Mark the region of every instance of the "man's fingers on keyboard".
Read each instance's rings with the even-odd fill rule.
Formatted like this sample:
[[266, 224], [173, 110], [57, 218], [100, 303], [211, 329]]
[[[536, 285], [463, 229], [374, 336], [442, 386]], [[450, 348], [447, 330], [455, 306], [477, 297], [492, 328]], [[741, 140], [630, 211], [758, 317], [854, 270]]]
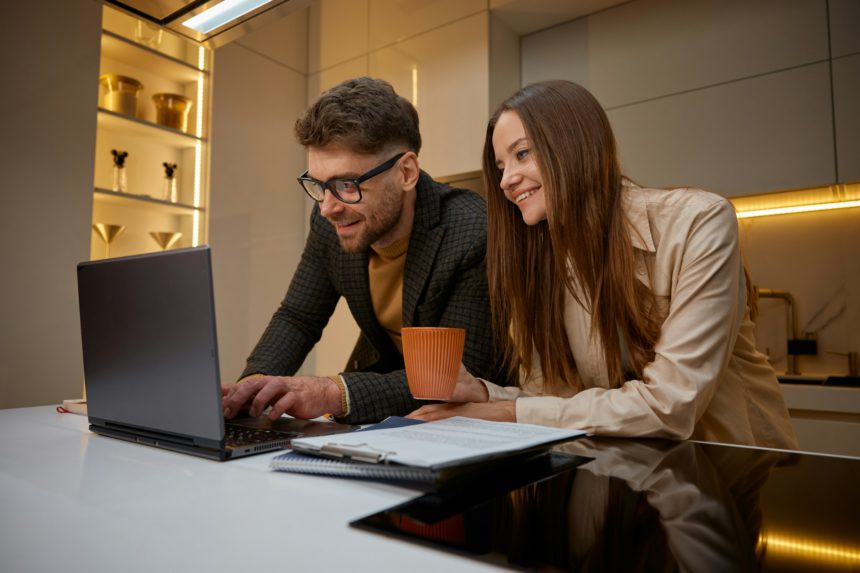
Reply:
[[295, 395], [292, 393], [287, 393], [273, 405], [269, 415], [270, 419], [274, 420], [291, 410], [295, 402]]

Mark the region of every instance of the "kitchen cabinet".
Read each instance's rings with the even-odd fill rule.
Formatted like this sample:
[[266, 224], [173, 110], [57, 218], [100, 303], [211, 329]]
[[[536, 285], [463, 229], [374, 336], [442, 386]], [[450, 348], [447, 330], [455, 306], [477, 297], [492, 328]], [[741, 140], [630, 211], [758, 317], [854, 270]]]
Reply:
[[834, 59], [832, 63], [832, 72], [835, 128], [836, 144], [838, 164], [838, 183], [848, 183], [860, 181], [860, 96], [860, 53], [853, 55]]
[[825, 386], [818, 384], [782, 384], [781, 388], [788, 408], [801, 450], [839, 455], [860, 456], [860, 387], [845, 387]]
[[766, 1], [760, 2], [727, 1], [635, 0], [523, 37], [521, 44], [522, 84], [553, 78], [566, 78], [588, 87], [606, 109], [614, 129], [623, 168], [632, 179], [654, 186], [693, 185], [732, 197], [853, 182], [860, 178], [858, 83], [860, 38], [855, 29], [860, 7], [855, 0]]
[[827, 64], [822, 62], [664, 97], [607, 111], [618, 143], [623, 170], [635, 180], [654, 186], [694, 185], [730, 197], [749, 195], [767, 191], [814, 187], [835, 182], [835, 169], [829, 71]]
[[860, 4], [855, 0], [828, 0], [827, 7], [829, 18], [830, 51], [832, 59], [835, 59], [860, 52], [860, 37], [857, 33], [857, 23], [860, 19]]
[[[110, 7], [104, 5], [100, 60], [100, 77], [119, 76], [140, 89], [117, 92], [115, 82], [100, 81], [97, 120], [92, 221], [91, 258], [113, 257], [159, 250], [166, 246], [165, 240], [174, 238], [168, 248], [196, 246], [207, 241], [206, 205], [208, 196], [209, 116], [212, 55], [210, 50]], [[156, 94], [174, 94], [173, 99], [191, 107], [185, 112], [175, 110], [159, 113], [153, 98]], [[94, 227], [98, 224], [124, 227], [108, 246]], [[123, 162], [124, 184], [117, 182], [114, 151], [127, 154]]]

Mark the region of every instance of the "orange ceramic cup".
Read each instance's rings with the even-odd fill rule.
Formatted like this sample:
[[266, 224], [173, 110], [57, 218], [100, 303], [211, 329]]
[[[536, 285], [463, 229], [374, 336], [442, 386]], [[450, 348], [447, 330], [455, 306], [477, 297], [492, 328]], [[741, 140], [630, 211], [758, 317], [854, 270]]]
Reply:
[[455, 388], [463, 355], [465, 338], [465, 330], [461, 328], [437, 327], [404, 327], [401, 331], [404, 358], [408, 385], [413, 396], [418, 399], [449, 400]]

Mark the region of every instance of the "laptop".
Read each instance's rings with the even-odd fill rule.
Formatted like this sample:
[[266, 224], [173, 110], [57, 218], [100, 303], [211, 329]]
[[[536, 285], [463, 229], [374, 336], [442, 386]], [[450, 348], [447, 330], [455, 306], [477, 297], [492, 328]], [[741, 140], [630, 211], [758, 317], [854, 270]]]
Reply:
[[82, 341], [90, 430], [98, 434], [216, 460], [225, 460], [287, 448], [293, 438], [352, 431], [353, 426], [325, 422], [299, 420], [283, 417], [273, 422], [266, 417], [225, 421], [222, 413], [210, 247], [201, 247], [79, 263], [77, 270]]

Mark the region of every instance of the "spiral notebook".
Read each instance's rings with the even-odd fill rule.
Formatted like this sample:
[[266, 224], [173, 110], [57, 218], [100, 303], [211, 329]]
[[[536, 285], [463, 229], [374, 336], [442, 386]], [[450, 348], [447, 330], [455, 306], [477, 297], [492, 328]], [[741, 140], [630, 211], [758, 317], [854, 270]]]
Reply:
[[[341, 458], [331, 450], [298, 452], [294, 441], [293, 451], [276, 456], [270, 463], [270, 468], [279, 471], [325, 476], [403, 482], [435, 488], [445, 487], [489, 473], [495, 473], [503, 468], [537, 466], [548, 462], [550, 447], [560, 441], [585, 434], [581, 432], [558, 430], [554, 437], [519, 449], [512, 449], [502, 452], [495, 451], [443, 463], [426, 465], [413, 465], [387, 461], [383, 459], [366, 460], [357, 448], [351, 446]], [[396, 417], [391, 417], [378, 424], [353, 433], [353, 438], [362, 433], [377, 430], [390, 430], [423, 423], [419, 421]], [[365, 434], [360, 441], [364, 447], [374, 451], [372, 445], [376, 440]], [[481, 428], [498, 423], [472, 421], [481, 424]]]
[[276, 456], [270, 464], [270, 468], [278, 471], [321, 476], [392, 482], [425, 490], [447, 488], [480, 478], [487, 475], [497, 475], [503, 469], [513, 468], [518, 472], [558, 464], [560, 459], [566, 463], [582, 463], [587, 460], [543, 450], [526, 452], [506, 458], [489, 462], [469, 464], [452, 468], [433, 469], [391, 465], [380, 465], [353, 461], [322, 458], [293, 451]]
[[[338, 459], [303, 453], [295, 451], [290, 451], [275, 457], [270, 463], [270, 468], [274, 470], [296, 473], [367, 479], [376, 479], [430, 483], [435, 481], [440, 477], [423, 468], [414, 468], [402, 466], [373, 464], [349, 459]], [[402, 427], [424, 423], [418, 420], [392, 416], [379, 423], [357, 431], [356, 433], [388, 428]]]

